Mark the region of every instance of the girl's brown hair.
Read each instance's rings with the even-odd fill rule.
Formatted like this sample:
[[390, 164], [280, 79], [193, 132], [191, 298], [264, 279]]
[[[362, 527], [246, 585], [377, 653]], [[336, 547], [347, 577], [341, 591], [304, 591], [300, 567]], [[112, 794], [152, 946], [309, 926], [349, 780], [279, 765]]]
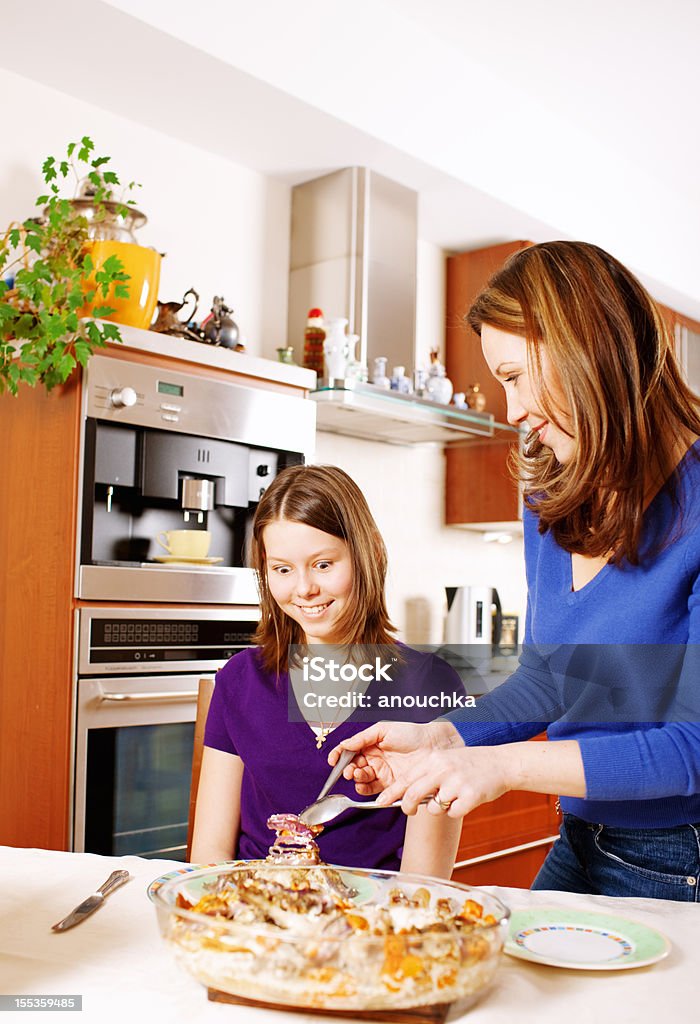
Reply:
[[643, 514], [650, 483], [667, 481], [671, 495], [675, 494], [675, 475], [671, 471], [678, 461], [678, 439], [700, 434], [700, 401], [687, 386], [674, 354], [672, 339], [658, 307], [634, 275], [605, 251], [589, 243], [557, 241], [532, 246], [513, 255], [474, 301], [467, 319], [479, 336], [483, 324], [524, 337], [527, 344], [527, 364], [534, 391], [545, 415], [559, 427], [557, 406], [542, 376], [541, 352], [544, 347], [571, 416], [576, 445], [571, 461], [560, 465], [551, 450], [535, 442], [517, 462], [524, 483], [526, 504], [537, 511], [541, 533], [550, 528], [557, 542], [568, 551], [597, 557], [613, 552], [614, 559], [638, 563]]
[[268, 585], [263, 530], [272, 522], [286, 520], [310, 526], [346, 541], [350, 555], [353, 573], [351, 594], [338, 625], [341, 636], [336, 642], [340, 645], [359, 644], [385, 645], [396, 643], [391, 634], [395, 631], [387, 612], [384, 590], [387, 570], [387, 555], [385, 545], [360, 488], [343, 470], [332, 466], [293, 466], [280, 472], [261, 499], [254, 517], [250, 559], [257, 575], [261, 601], [261, 619], [253, 640], [260, 646], [265, 668], [278, 674], [287, 670], [289, 645], [303, 644], [305, 640], [303, 629], [283, 612], [271, 596]]

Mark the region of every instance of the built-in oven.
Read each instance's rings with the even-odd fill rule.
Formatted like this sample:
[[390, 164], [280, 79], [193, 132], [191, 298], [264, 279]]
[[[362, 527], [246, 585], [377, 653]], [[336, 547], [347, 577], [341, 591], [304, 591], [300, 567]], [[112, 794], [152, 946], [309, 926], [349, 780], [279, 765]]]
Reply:
[[[132, 854], [184, 859], [198, 678], [214, 674], [237, 650], [249, 644], [259, 618], [258, 593], [248, 554], [252, 522], [259, 499], [280, 470], [301, 463], [314, 446], [315, 406], [300, 393], [248, 385], [242, 377], [229, 380], [200, 368], [195, 372], [98, 354], [90, 359], [83, 381], [75, 591], [76, 597], [73, 796], [70, 826], [72, 849], [110, 855]], [[211, 547], [201, 558], [164, 550], [163, 535], [185, 530], [202, 531]]]
[[72, 824], [73, 850], [109, 855], [133, 855], [185, 860], [190, 778], [198, 680], [212, 675], [237, 651], [249, 645], [259, 617], [259, 609], [254, 605], [217, 608], [168, 608], [82, 607], [77, 613], [77, 649], [74, 793]]

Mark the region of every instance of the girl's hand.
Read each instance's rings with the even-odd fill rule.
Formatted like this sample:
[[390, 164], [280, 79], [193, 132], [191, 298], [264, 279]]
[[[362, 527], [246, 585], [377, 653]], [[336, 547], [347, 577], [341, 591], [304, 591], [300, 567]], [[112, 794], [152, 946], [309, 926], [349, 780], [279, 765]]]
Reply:
[[357, 752], [352, 762], [344, 771], [344, 777], [355, 782], [356, 791], [361, 795], [374, 795], [404, 778], [409, 769], [414, 769], [424, 762], [427, 753], [434, 750], [462, 747], [462, 740], [452, 723], [440, 721], [426, 724], [417, 724], [397, 722], [380, 722], [344, 741], [329, 752], [329, 764], [335, 764], [342, 750], [352, 750]]

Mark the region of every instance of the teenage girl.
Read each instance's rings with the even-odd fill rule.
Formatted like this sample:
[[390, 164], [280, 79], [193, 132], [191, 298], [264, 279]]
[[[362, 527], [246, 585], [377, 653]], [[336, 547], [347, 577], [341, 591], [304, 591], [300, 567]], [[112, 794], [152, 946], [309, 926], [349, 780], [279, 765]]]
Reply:
[[[384, 592], [388, 558], [383, 540], [360, 489], [344, 471], [331, 466], [299, 466], [283, 470], [261, 498], [254, 520], [251, 555], [260, 588], [261, 620], [254, 638], [257, 645], [235, 655], [218, 674], [207, 722], [192, 851], [193, 862], [265, 858], [274, 837], [267, 826], [268, 817], [279, 812], [298, 813], [315, 800], [329, 773], [325, 741], [330, 734], [331, 746], [359, 732], [367, 723], [368, 712], [318, 711], [318, 721], [290, 720], [289, 648], [324, 652], [313, 645], [372, 645], [372, 649], [396, 651], [403, 692], [437, 694], [462, 688], [457, 675], [440, 659], [397, 643], [387, 611]], [[327, 863], [408, 871], [450, 877], [462, 823], [452, 817], [431, 815], [423, 808], [408, 821], [399, 808], [365, 812], [353, 808], [327, 824], [318, 840], [321, 856]], [[333, 790], [357, 798], [353, 784], [342, 778]], [[438, 713], [428, 708], [412, 721], [427, 721]]]

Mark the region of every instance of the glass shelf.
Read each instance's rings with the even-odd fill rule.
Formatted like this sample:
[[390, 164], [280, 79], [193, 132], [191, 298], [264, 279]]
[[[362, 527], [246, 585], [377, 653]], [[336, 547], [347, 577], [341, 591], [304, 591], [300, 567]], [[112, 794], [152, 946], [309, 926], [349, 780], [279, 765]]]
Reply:
[[470, 439], [518, 436], [518, 429], [496, 422], [492, 414], [441, 404], [413, 395], [406, 395], [354, 380], [334, 380], [311, 392], [309, 397], [317, 403], [317, 430], [397, 444], [448, 443]]

